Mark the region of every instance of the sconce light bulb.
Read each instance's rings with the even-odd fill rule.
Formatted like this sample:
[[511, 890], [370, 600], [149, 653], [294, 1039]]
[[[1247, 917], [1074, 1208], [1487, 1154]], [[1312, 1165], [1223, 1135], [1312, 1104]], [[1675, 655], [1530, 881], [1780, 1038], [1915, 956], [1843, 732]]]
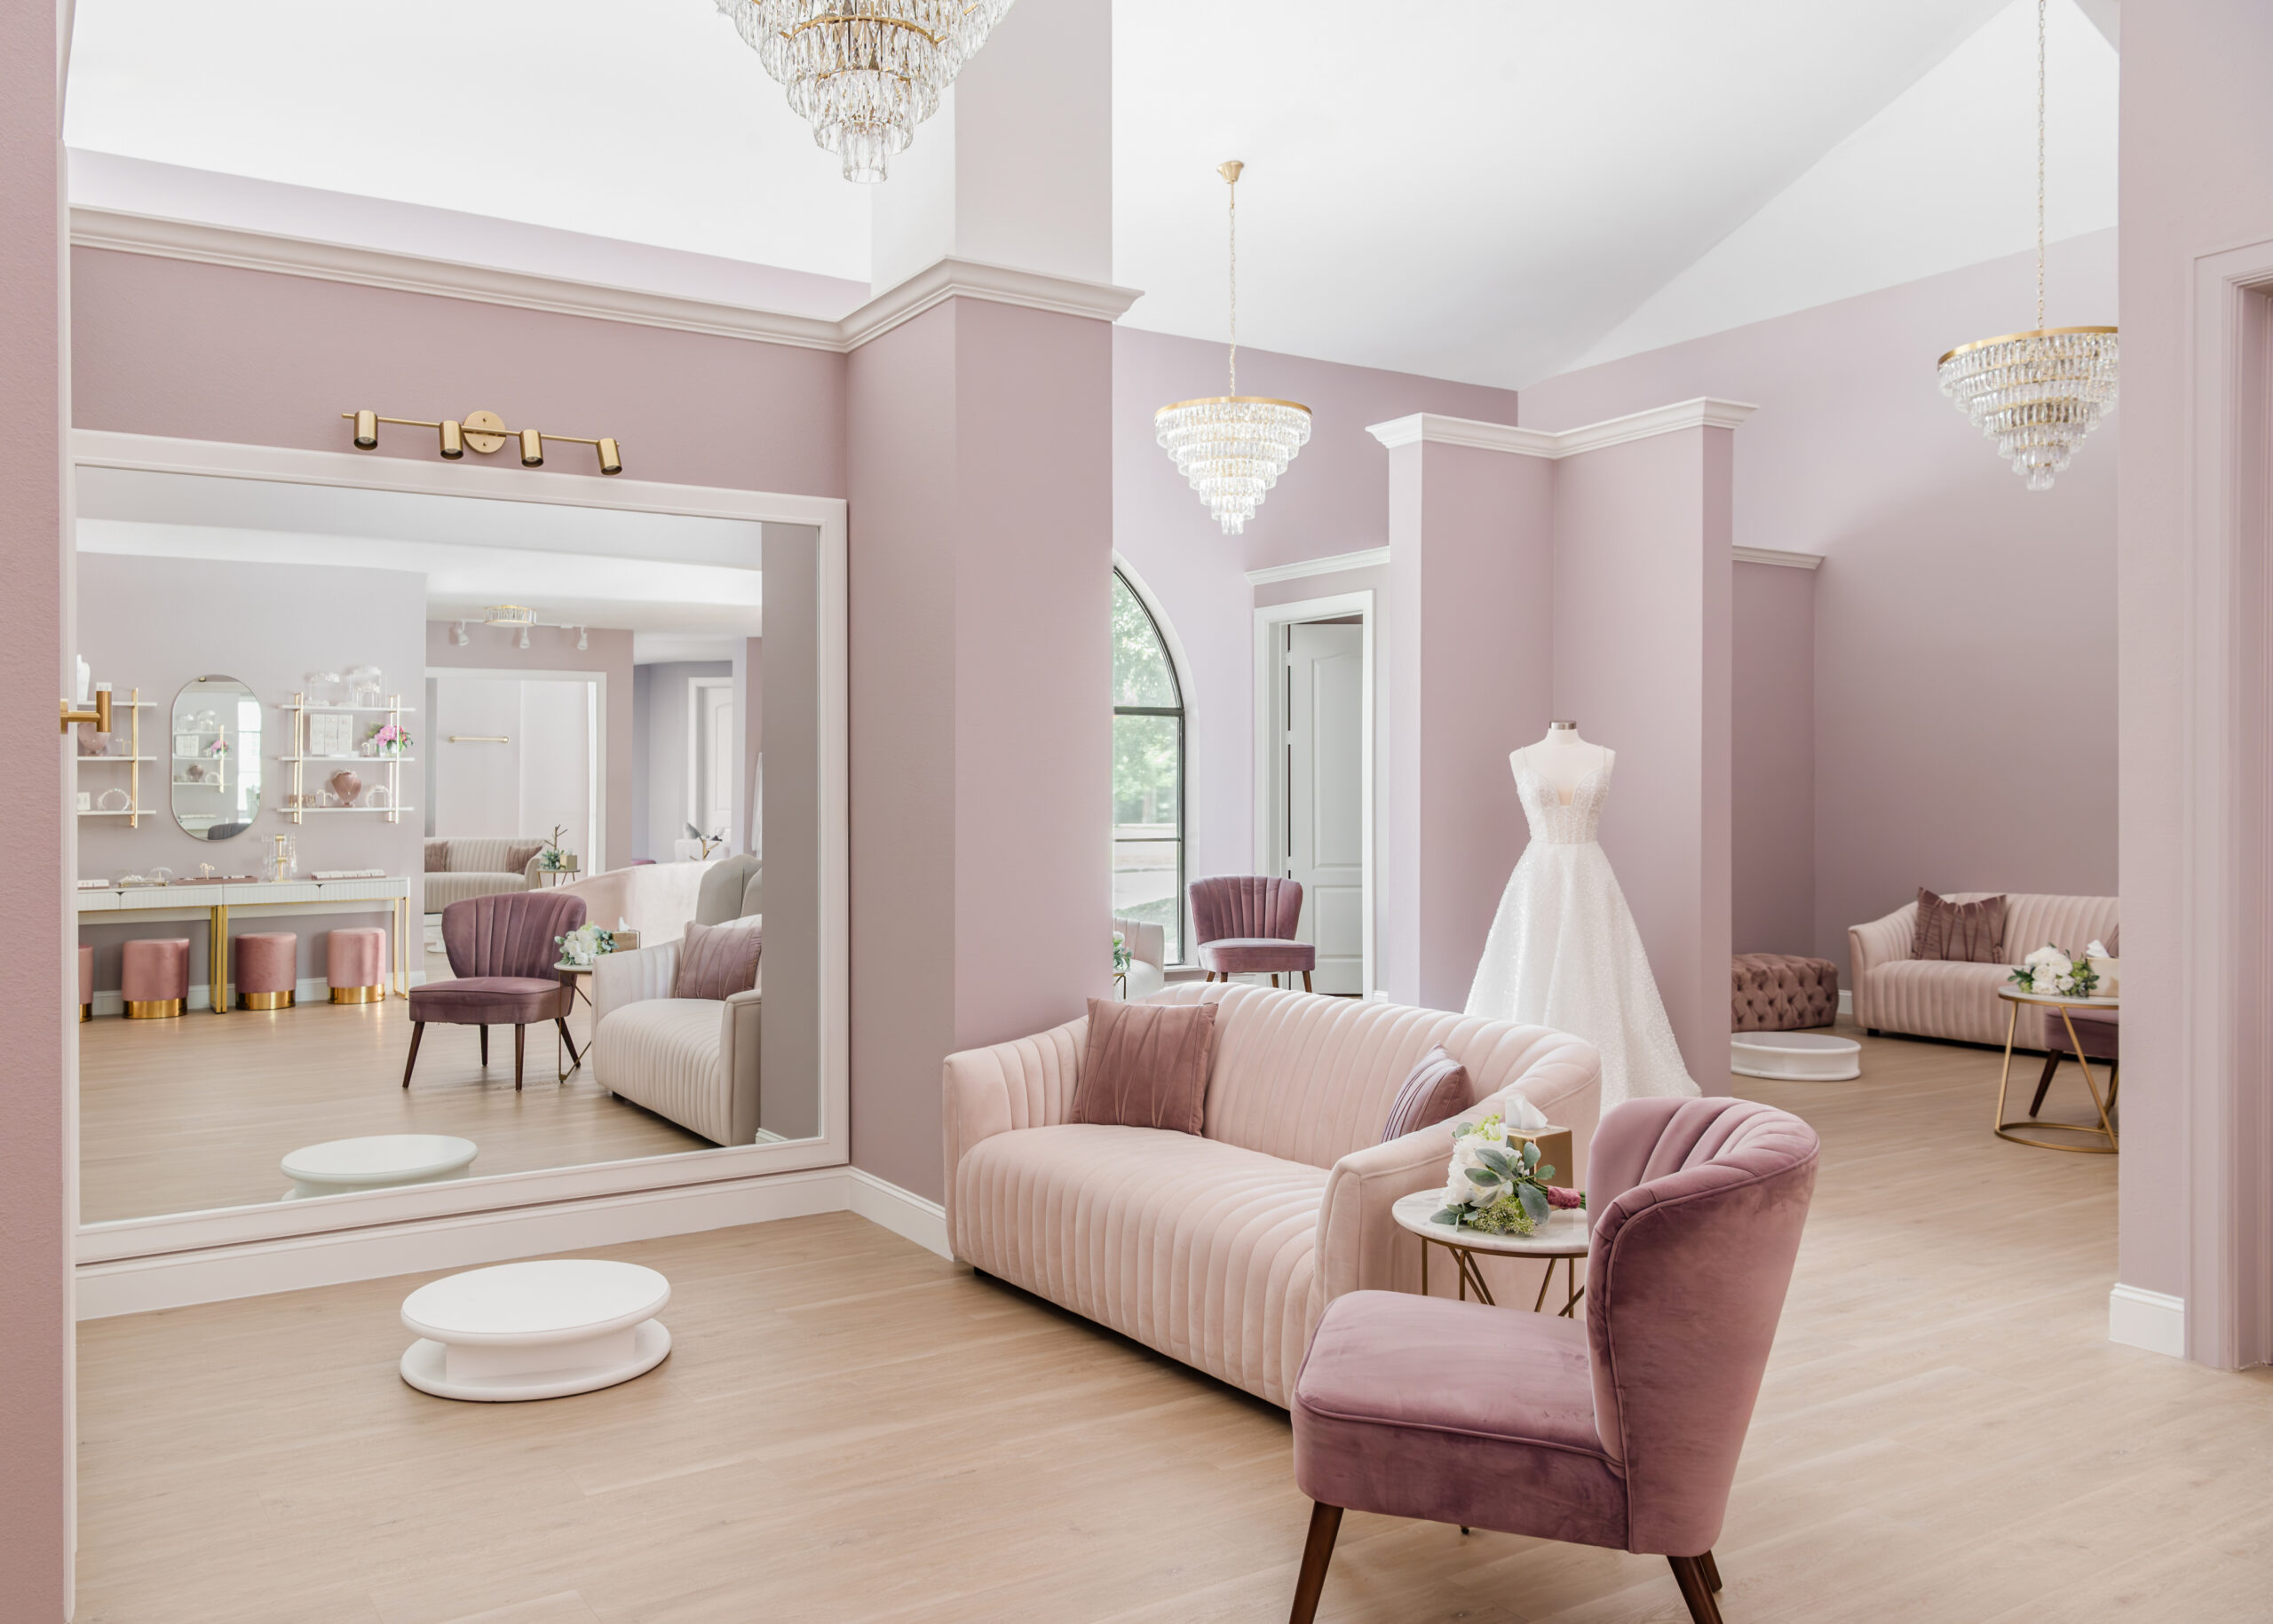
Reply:
[[461, 423], [454, 420], [443, 420], [440, 425], [440, 456], [447, 460], [459, 460], [463, 457], [465, 449]]
[[598, 440], [597, 448], [600, 472], [604, 475], [615, 475], [622, 471], [622, 463], [618, 443], [614, 438], [602, 437]]
[[358, 449], [374, 449], [377, 443], [377, 418], [375, 411], [359, 409], [354, 416], [353, 444]]
[[532, 468], [543, 466], [544, 459], [540, 432], [532, 428], [519, 432], [520, 445], [520, 460], [523, 466]]
[[530, 646], [529, 629], [525, 625], [520, 630], [519, 638], [519, 646], [524, 650]]

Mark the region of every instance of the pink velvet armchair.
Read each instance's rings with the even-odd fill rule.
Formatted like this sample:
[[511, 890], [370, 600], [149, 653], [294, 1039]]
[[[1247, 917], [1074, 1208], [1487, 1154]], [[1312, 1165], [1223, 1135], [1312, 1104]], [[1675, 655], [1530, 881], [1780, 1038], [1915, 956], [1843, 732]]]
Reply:
[[413, 1030], [402, 1086], [408, 1089], [426, 1023], [478, 1025], [481, 1063], [487, 1066], [489, 1026], [511, 1024], [515, 1031], [515, 1089], [522, 1088], [527, 1025], [551, 1020], [573, 1058], [577, 1052], [566, 1024], [572, 991], [558, 970], [557, 938], [582, 926], [587, 915], [584, 899], [558, 890], [491, 893], [452, 903], [442, 910], [442, 935], [454, 978], [414, 987], [409, 997]]
[[1189, 887], [1193, 928], [1200, 963], [1208, 979], [1226, 979], [1237, 973], [1270, 973], [1276, 986], [1280, 974], [1302, 973], [1305, 990], [1310, 990], [1317, 957], [1314, 946], [1294, 939], [1299, 925], [1303, 891], [1298, 881], [1268, 876], [1226, 875], [1192, 881]]
[[1710, 1097], [1630, 1100], [1604, 1113], [1594, 1140], [1588, 1199], [1596, 1216], [1588, 1257], [1586, 1323], [1432, 1297], [1362, 1290], [1334, 1300], [1320, 1319], [1296, 1384], [1292, 1413], [1296, 1482], [1315, 1504], [1292, 1612], [1293, 1624], [1311, 1624], [1345, 1508], [1667, 1557], [1695, 1624], [1719, 1624], [1715, 1543], [1792, 1271], [1817, 1169], [1818, 1137], [1800, 1118], [1750, 1101]]

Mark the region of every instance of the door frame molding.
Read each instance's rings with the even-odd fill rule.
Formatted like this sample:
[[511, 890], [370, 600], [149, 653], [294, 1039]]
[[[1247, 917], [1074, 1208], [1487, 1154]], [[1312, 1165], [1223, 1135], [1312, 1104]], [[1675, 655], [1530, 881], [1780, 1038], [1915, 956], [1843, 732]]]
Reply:
[[[587, 844], [595, 862], [586, 874], [600, 872], [606, 849], [606, 788], [609, 767], [606, 747], [607, 672], [597, 670], [520, 669], [492, 667], [451, 667], [428, 665], [426, 677], [576, 682], [587, 686], [586, 742], [590, 769], [586, 788]], [[439, 739], [429, 753], [440, 761]]]
[[[740, 707], [733, 691], [736, 685], [734, 678], [729, 675], [686, 677], [687, 706], [687, 730], [686, 750], [687, 783], [685, 805], [688, 812], [687, 822], [699, 824], [702, 820], [697, 813], [702, 800], [701, 735], [702, 720], [699, 693], [704, 690], [727, 690], [730, 707], [739, 719]], [[722, 833], [722, 851], [732, 853], [744, 844], [737, 839], [730, 810], [726, 828]]]
[[[70, 437], [70, 464], [315, 485], [401, 491], [628, 511], [691, 515], [811, 527], [817, 532], [818, 838], [821, 1135], [812, 1139], [733, 1146], [323, 1197], [76, 1225], [74, 1253], [80, 1265], [191, 1254], [258, 1242], [314, 1238], [447, 1216], [543, 1208], [604, 1211], [613, 1198], [849, 1164], [849, 639], [846, 501], [837, 498], [609, 478], [558, 471], [456, 466], [415, 458], [77, 430]], [[71, 1078], [74, 1121], [78, 1080]]]
[[1287, 624], [1358, 616], [1361, 633], [1361, 998], [1372, 999], [1377, 991], [1375, 727], [1378, 669], [1375, 645], [1376, 593], [1371, 589], [1254, 608], [1254, 848], [1255, 873], [1269, 873], [1275, 846], [1271, 824], [1272, 772], [1283, 742], [1273, 725], [1278, 683], [1275, 661], [1279, 629]]

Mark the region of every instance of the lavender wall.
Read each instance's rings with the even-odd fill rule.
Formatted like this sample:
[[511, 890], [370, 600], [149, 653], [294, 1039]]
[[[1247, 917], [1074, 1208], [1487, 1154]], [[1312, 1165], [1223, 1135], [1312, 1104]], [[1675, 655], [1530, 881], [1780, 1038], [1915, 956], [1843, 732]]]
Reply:
[[0, 424], [9, 453], [0, 467], [0, 534], [8, 590], [0, 599], [0, 724], [16, 748], [10, 772], [0, 775], [0, 815], [19, 860], [0, 871], [0, 903], [23, 950], [0, 957], [0, 1010], [5, 1010], [8, 1064], [0, 1081], [6, 1125], [0, 1144], [0, 1601], [10, 1618], [51, 1624], [71, 1612], [75, 1493], [70, 1240], [76, 1197], [71, 1085], [76, 1071], [75, 970], [67, 970], [75, 922], [65, 894], [73, 857], [67, 746], [55, 733], [55, 700], [65, 693], [71, 578], [65, 541], [64, 430], [67, 394], [60, 131], [59, 6], [35, 4], [0, 9]]
[[731, 677], [733, 668], [730, 661], [657, 662], [637, 668], [646, 692], [646, 709], [638, 723], [630, 770], [640, 777], [647, 805], [646, 844], [625, 858], [642, 857], [657, 861], [672, 861], [673, 842], [683, 837], [690, 814], [687, 806], [687, 682], [692, 677]]
[[454, 639], [456, 622], [426, 622], [424, 654], [426, 667], [528, 671], [560, 670], [595, 671], [606, 674], [605, 743], [606, 767], [605, 809], [607, 848], [598, 866], [611, 868], [626, 866], [636, 854], [633, 788], [638, 760], [632, 660], [632, 635], [629, 630], [587, 628], [588, 649], [577, 649], [575, 634], [543, 627], [531, 631], [532, 646], [525, 651], [518, 646], [518, 633], [477, 624], [468, 625], [469, 644], [460, 647]]
[[1726, 1092], [1729, 1060], [1730, 640], [1730, 479], [1735, 431], [1702, 426], [1659, 435], [1563, 459], [1553, 465], [1553, 706], [1556, 716], [1578, 721], [1582, 736], [1618, 752], [1600, 837], [1620, 880], [1690, 1073], [1707, 1092]]
[[[301, 448], [345, 450], [349, 436], [337, 413], [360, 405], [408, 417], [491, 409], [510, 423], [621, 439], [628, 478], [801, 494], [843, 495], [843, 357], [824, 352], [124, 253], [82, 249], [73, 251], [75, 422], [82, 427]], [[384, 432], [377, 456], [432, 456], [431, 440], [416, 429]], [[572, 457], [555, 459], [564, 470], [588, 471]]]
[[[1762, 408], [1740, 430], [1733, 483], [1736, 543], [1826, 554], [1816, 587], [1816, 849], [1812, 951], [1845, 964], [1845, 928], [1897, 907], [1921, 886], [2109, 895], [2116, 891], [2113, 517], [2119, 412], [2099, 430], [2052, 492], [2030, 493], [1937, 389], [1933, 362], [1952, 344], [2026, 326], [2033, 285], [2032, 258], [2014, 257], [1566, 375], [1524, 391], [1525, 425], [1561, 430], [1701, 393], [1754, 402]], [[2055, 245], [2049, 269], [2054, 322], [2111, 321], [2115, 308], [2112, 233]], [[2020, 699], [2035, 689], [2059, 695], [2037, 704]]]
[[[1253, 607], [1362, 589], [1369, 581], [1351, 576], [1311, 577], [1250, 588], [1245, 571], [1382, 547], [1389, 543], [1390, 454], [1366, 432], [1367, 426], [1422, 410], [1510, 424], [1516, 420], [1516, 393], [1251, 350], [1241, 352], [1241, 390], [1302, 400], [1314, 410], [1313, 435], [1241, 536], [1225, 536], [1152, 438], [1152, 414], [1171, 401], [1222, 392], [1224, 346], [1120, 326], [1113, 329], [1113, 543], [1171, 624], [1187, 661], [1187, 867], [1191, 875], [1249, 872], [1254, 865]], [[1385, 589], [1377, 607], [1387, 613], [1386, 574], [1369, 582]]]
[[1815, 838], [1815, 571], [1738, 561], [1732, 569], [1731, 729], [1731, 935], [1735, 951], [1811, 955], [1814, 942]]

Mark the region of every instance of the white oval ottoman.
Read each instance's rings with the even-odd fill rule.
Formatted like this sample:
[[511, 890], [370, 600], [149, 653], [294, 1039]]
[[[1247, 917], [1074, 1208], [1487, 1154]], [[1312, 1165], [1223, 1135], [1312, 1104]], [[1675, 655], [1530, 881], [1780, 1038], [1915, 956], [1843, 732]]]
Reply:
[[1754, 1031], [1731, 1034], [1731, 1071], [1742, 1075], [1772, 1079], [1802, 1081], [1844, 1081], [1861, 1076], [1859, 1042], [1846, 1038], [1813, 1033]]
[[566, 1259], [515, 1263], [456, 1274], [423, 1286], [404, 1300], [401, 1322], [422, 1337], [407, 1350], [399, 1366], [403, 1381], [422, 1391], [455, 1400], [523, 1401], [586, 1392], [626, 1382], [656, 1367], [671, 1351], [669, 1332], [652, 1317], [670, 1300], [666, 1277], [644, 1266], [605, 1260]]
[[281, 1159], [281, 1169], [295, 1184], [283, 1199], [293, 1200], [444, 1179], [458, 1176], [473, 1162], [479, 1152], [475, 1142], [454, 1136], [410, 1134], [372, 1136], [326, 1142], [299, 1148]]

